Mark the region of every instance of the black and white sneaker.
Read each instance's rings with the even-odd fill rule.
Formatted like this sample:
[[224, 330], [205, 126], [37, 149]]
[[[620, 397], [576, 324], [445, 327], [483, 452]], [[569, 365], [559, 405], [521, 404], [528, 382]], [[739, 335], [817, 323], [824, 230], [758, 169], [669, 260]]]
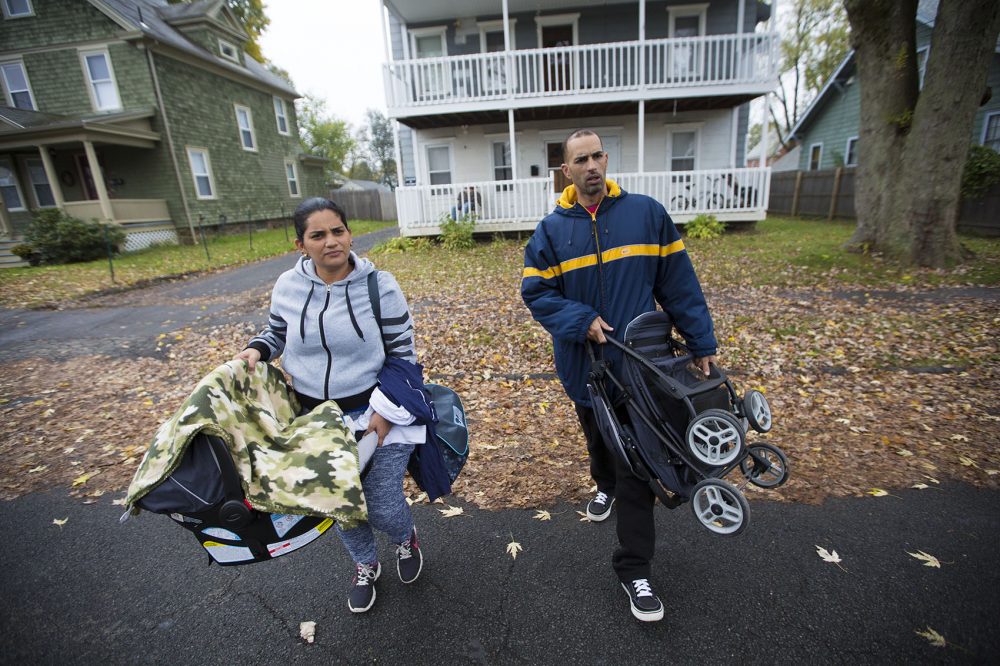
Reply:
[[634, 580], [628, 583], [620, 582], [629, 597], [632, 614], [640, 621], [649, 622], [662, 620], [664, 613], [663, 604], [653, 592], [647, 579], [643, 578]]
[[587, 518], [593, 522], [599, 522], [603, 521], [609, 517], [615, 500], [614, 497], [604, 492], [599, 491], [593, 499], [588, 503], [586, 513]]
[[422, 554], [417, 537], [415, 525], [409, 537], [402, 543], [398, 545], [396, 550], [397, 560], [397, 571], [400, 579], [405, 585], [413, 582], [418, 578], [422, 568]]
[[374, 566], [361, 563], [356, 564], [356, 573], [353, 579], [348, 601], [351, 612], [356, 613], [365, 612], [371, 608], [376, 598], [376, 593], [374, 584], [381, 572], [380, 562], [376, 562]]

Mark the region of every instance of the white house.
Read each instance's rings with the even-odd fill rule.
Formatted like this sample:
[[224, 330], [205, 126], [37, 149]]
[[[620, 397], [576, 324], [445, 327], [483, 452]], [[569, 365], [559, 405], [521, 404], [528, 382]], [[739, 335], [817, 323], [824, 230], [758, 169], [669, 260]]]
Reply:
[[609, 155], [609, 174], [627, 190], [650, 194], [665, 204], [678, 224], [705, 211], [727, 221], [764, 219], [770, 174], [768, 167], [742, 168], [750, 101], [771, 91], [778, 81], [778, 37], [768, 27], [773, 7], [754, 0], [714, 0], [698, 3], [668, 0], [381, 0], [386, 30], [384, 79], [388, 113], [396, 128], [399, 187], [396, 191], [400, 228], [404, 235], [434, 234], [462, 191], [473, 185], [483, 200], [477, 215], [477, 231], [530, 230], [551, 208], [566, 182], [560, 171], [562, 140], [573, 130], [584, 126], [599, 131]]

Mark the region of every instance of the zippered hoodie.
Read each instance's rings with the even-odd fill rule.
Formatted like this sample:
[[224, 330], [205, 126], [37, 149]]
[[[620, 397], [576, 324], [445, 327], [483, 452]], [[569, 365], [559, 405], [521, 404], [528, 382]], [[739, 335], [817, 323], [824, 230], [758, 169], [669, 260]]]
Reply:
[[[717, 352], [712, 321], [700, 286], [680, 236], [662, 204], [647, 196], [627, 193], [611, 180], [607, 180], [608, 192], [593, 215], [577, 202], [575, 185], [566, 187], [554, 210], [540, 222], [526, 247], [521, 289], [522, 297], [535, 319], [552, 335], [557, 373], [568, 395], [578, 404], [590, 406], [586, 385], [591, 364], [585, 346], [587, 330], [598, 314], [615, 330], [609, 334], [620, 341], [629, 322], [642, 313], [655, 311], [657, 302], [672, 318], [676, 327], [695, 356], [706, 356]], [[615, 366], [621, 353], [609, 345], [600, 347], [605, 359]]]
[[358, 394], [376, 385], [377, 376], [384, 363], [386, 351], [396, 357], [416, 363], [412, 322], [406, 301], [395, 278], [389, 272], [379, 271], [377, 276], [383, 326], [382, 332], [374, 318], [366, 278], [375, 269], [372, 262], [351, 252], [349, 256], [355, 268], [346, 278], [328, 285], [316, 274], [314, 263], [307, 257], [301, 257], [294, 268], [282, 274], [273, 287], [268, 325], [247, 345], [261, 352], [261, 360], [268, 361], [283, 355], [282, 367], [291, 377], [295, 390], [318, 400], [336, 399]]

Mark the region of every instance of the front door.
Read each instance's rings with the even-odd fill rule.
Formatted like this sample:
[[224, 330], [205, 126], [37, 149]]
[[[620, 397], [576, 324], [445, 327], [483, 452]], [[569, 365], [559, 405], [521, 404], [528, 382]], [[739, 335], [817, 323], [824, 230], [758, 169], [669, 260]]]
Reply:
[[562, 142], [547, 142], [546, 146], [548, 170], [553, 175], [554, 188], [554, 192], [560, 193], [573, 182], [563, 174], [560, 167], [563, 163]]
[[[544, 64], [544, 82], [545, 90], [550, 91], [572, 90], [572, 83], [571, 58], [569, 53], [562, 52], [548, 55], [543, 58]], [[573, 46], [573, 25], [542, 26], [542, 48], [553, 48]]]

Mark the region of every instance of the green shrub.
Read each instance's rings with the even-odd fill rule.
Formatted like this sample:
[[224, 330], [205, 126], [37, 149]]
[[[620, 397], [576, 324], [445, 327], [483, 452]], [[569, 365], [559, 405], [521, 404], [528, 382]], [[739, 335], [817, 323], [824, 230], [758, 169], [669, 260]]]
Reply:
[[441, 219], [441, 234], [440, 239], [443, 246], [448, 249], [468, 249], [475, 246], [473, 235], [475, 227], [475, 220], [468, 216], [463, 216], [457, 220], [453, 220], [450, 216], [444, 215]]
[[990, 148], [980, 145], [971, 145], [962, 175], [961, 194], [965, 199], [974, 199], [983, 196], [990, 187], [1000, 181], [1000, 154]]
[[694, 239], [712, 239], [720, 237], [725, 230], [725, 224], [717, 219], [716, 216], [708, 214], [699, 214], [692, 220], [685, 225], [684, 230], [687, 236]]
[[391, 238], [373, 247], [371, 252], [375, 254], [399, 254], [404, 253], [413, 249], [413, 238], [399, 236]]
[[17, 248], [27, 254], [17, 254], [30, 261], [33, 256], [38, 263], [53, 264], [62, 264], [89, 261], [102, 258], [107, 256], [107, 244], [110, 243], [113, 252], [118, 253], [125, 240], [125, 232], [116, 226], [104, 224], [94, 221], [87, 222], [69, 216], [59, 209], [48, 209], [35, 212], [25, 236], [25, 243]]
[[9, 251], [18, 256], [23, 260], [27, 261], [32, 266], [38, 266], [41, 262], [41, 258], [38, 252], [30, 244], [22, 243], [12, 247]]

